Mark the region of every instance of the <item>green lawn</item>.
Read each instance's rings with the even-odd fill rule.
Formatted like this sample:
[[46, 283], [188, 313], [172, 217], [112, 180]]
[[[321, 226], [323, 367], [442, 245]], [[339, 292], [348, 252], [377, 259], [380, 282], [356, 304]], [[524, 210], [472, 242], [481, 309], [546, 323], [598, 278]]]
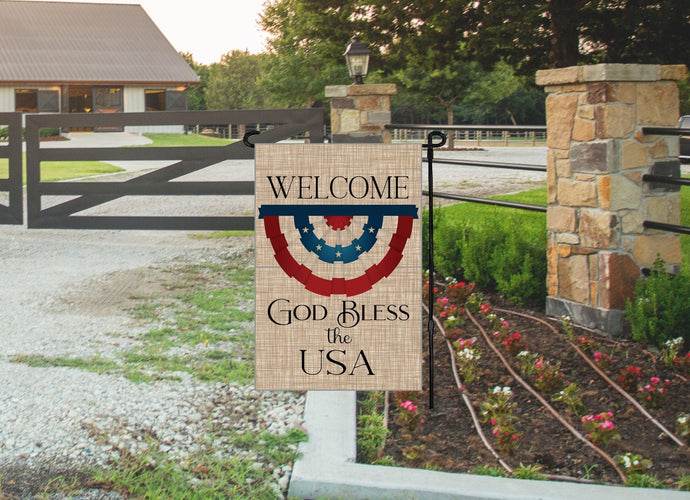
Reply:
[[189, 146], [221, 146], [236, 142], [235, 140], [223, 139], [193, 134], [187, 135], [183, 134], [165, 133], [145, 133], [144, 136], [152, 140], [154, 143], [145, 145], [142, 147], [166, 147]]
[[518, 193], [503, 195], [492, 196], [491, 198], [499, 200], [523, 203], [536, 205], [547, 206], [547, 187], [542, 188], [538, 188]]
[[[41, 180], [45, 182], [56, 181], [86, 177], [123, 171], [123, 169], [106, 163], [95, 161], [75, 161], [73, 162], [42, 162], [41, 169]], [[8, 178], [8, 159], [4, 158], [0, 158], [0, 178]], [[24, 153], [23, 158], [23, 178], [26, 179], [26, 157]]]

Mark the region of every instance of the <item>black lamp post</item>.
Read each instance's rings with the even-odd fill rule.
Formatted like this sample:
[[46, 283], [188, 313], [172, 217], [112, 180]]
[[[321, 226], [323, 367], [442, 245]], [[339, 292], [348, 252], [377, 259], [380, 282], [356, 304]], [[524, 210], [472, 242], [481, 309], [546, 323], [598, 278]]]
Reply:
[[349, 74], [354, 80], [355, 85], [363, 84], [363, 79], [367, 74], [369, 61], [370, 51], [365, 44], [361, 42], [358, 35], [354, 35], [344, 54], [347, 63]]

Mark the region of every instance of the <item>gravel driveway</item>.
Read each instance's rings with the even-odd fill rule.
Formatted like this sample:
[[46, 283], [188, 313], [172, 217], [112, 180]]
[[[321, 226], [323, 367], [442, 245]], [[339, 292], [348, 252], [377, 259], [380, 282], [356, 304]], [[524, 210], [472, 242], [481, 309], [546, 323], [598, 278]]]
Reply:
[[[135, 384], [119, 376], [66, 368], [35, 368], [9, 361], [15, 355], [32, 355], [76, 357], [111, 356], [130, 348], [146, 327], [129, 313], [132, 297], [157, 293], [165, 280], [170, 280], [169, 269], [201, 261], [218, 262], [252, 251], [253, 238], [196, 239], [181, 231], [28, 230], [22, 227], [0, 226], [0, 361], [0, 455], [1, 499], [5, 491], [19, 492], [30, 499], [41, 479], [106, 463], [124, 449], [135, 452], [142, 446], [141, 435], [150, 434], [157, 436], [179, 455], [189, 454], [204, 435], [209, 419], [232, 419], [240, 429], [268, 428], [279, 433], [300, 424], [304, 398], [299, 394], [257, 391], [235, 385], [202, 383], [191, 378], [176, 382], [161, 381], [150, 384]], [[434, 173], [438, 190], [480, 195], [490, 192], [507, 192], [544, 184], [545, 174], [438, 165]], [[211, 196], [204, 200], [172, 200], [170, 205], [144, 198], [114, 202], [106, 207], [92, 209], [94, 214], [119, 213], [210, 215], [253, 212], [253, 198], [229, 200]], [[545, 148], [493, 148], [487, 151], [439, 153], [436, 158], [447, 156], [545, 164]], [[221, 165], [210, 177], [251, 178], [253, 161]], [[121, 498], [117, 493], [85, 492], [81, 498]], [[278, 486], [284, 488], [290, 475], [288, 470], [274, 474]], [[147, 169], [147, 165], [130, 165], [130, 170]], [[249, 413], [256, 415], [255, 419], [240, 418]]]

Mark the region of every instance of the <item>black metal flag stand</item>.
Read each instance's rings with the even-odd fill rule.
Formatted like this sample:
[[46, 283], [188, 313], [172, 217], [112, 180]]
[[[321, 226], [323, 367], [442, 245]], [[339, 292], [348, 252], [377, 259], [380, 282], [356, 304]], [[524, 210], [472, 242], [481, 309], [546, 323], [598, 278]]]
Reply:
[[[433, 410], [434, 404], [434, 349], [433, 345], [434, 325], [433, 317], [434, 305], [434, 271], [433, 206], [434, 202], [433, 195], [433, 166], [434, 148], [439, 148], [446, 144], [447, 136], [439, 131], [431, 131], [427, 137], [427, 143], [423, 145], [427, 152], [428, 174], [428, 195], [429, 199], [428, 220], [428, 258], [429, 270], [428, 333], [429, 354], [428, 358], [429, 386], [429, 408]], [[441, 142], [434, 142], [434, 138], [439, 138]]]

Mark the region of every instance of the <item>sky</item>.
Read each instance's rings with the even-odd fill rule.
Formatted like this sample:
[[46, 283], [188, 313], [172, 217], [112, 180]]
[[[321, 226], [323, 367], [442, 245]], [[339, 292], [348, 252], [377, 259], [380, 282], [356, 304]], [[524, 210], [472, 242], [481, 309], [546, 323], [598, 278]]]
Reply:
[[195, 62], [206, 64], [220, 61], [222, 55], [233, 50], [248, 50], [252, 53], [264, 52], [266, 35], [260, 31], [257, 22], [265, 0], [123, 0], [69, 0], [74, 2], [140, 4], [145, 11], [178, 52], [188, 52], [192, 54]]

